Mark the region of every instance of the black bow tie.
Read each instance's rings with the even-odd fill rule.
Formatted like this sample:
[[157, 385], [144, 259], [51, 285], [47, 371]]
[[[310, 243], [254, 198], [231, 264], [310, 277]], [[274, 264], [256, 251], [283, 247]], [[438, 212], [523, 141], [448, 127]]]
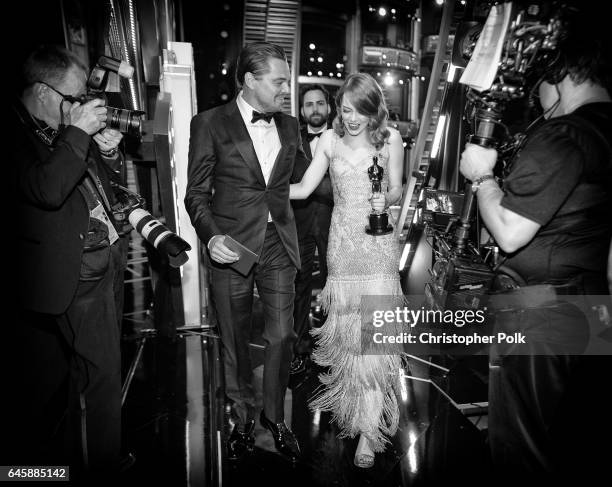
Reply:
[[315, 138], [319, 137], [321, 136], [323, 132], [321, 131], [322, 132], [314, 133], [307, 133], [307, 141], [310, 142]]
[[253, 124], [260, 120], [265, 120], [268, 124], [274, 118], [276, 121], [280, 115], [280, 112], [268, 113], [261, 113], [253, 110], [251, 123]]

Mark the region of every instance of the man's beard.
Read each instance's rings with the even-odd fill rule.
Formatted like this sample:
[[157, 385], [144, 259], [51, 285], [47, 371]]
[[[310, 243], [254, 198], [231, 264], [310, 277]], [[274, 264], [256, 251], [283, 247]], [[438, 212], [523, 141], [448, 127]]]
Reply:
[[327, 117], [317, 113], [312, 115], [308, 118], [308, 123], [311, 127], [315, 128], [319, 128], [327, 124]]

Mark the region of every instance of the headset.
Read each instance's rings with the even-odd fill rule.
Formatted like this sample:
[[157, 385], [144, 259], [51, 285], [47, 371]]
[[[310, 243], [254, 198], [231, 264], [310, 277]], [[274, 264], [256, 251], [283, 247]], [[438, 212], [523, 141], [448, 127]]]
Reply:
[[543, 80], [552, 85], [555, 85], [561, 82], [569, 72], [568, 70], [567, 61], [565, 54], [560, 50], [556, 52], [556, 56], [549, 64], [546, 68], [543, 76]]

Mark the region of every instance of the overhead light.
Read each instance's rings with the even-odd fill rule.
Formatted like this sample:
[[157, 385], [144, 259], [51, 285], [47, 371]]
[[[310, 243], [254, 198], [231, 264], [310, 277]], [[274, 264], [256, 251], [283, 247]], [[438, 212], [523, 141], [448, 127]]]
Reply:
[[314, 43], [310, 43], [309, 45], [309, 49], [312, 50], [314, 50], [316, 47]]
[[394, 79], [391, 75], [387, 74], [384, 79], [384, 84], [387, 86], [392, 86], [394, 83]]
[[403, 79], [401, 79], [398, 81], [400, 85], [403, 85], [404, 83]]
[[308, 71], [307, 74], [308, 76], [312, 76], [312, 71]]
[[444, 4], [444, 0], [435, 0], [435, 3], [439, 6], [443, 5]]
[[317, 59], [318, 62], [321, 63], [323, 62], [323, 57], [319, 56]]
[[317, 72], [318, 76], [322, 76], [323, 75], [322, 71], [319, 71]]
[[387, 12], [385, 8], [384, 7], [380, 7], [378, 11], [379, 16], [384, 17], [386, 16]]

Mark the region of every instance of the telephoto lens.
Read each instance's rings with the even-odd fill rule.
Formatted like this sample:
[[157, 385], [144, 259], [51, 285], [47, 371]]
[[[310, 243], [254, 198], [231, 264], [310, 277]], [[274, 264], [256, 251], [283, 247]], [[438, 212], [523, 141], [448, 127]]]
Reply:
[[191, 250], [191, 246], [188, 243], [157, 220], [147, 211], [141, 208], [136, 208], [129, 215], [129, 221], [136, 231], [160, 252], [168, 256], [169, 262], [172, 267], [179, 267], [187, 262], [188, 258], [187, 251]]

